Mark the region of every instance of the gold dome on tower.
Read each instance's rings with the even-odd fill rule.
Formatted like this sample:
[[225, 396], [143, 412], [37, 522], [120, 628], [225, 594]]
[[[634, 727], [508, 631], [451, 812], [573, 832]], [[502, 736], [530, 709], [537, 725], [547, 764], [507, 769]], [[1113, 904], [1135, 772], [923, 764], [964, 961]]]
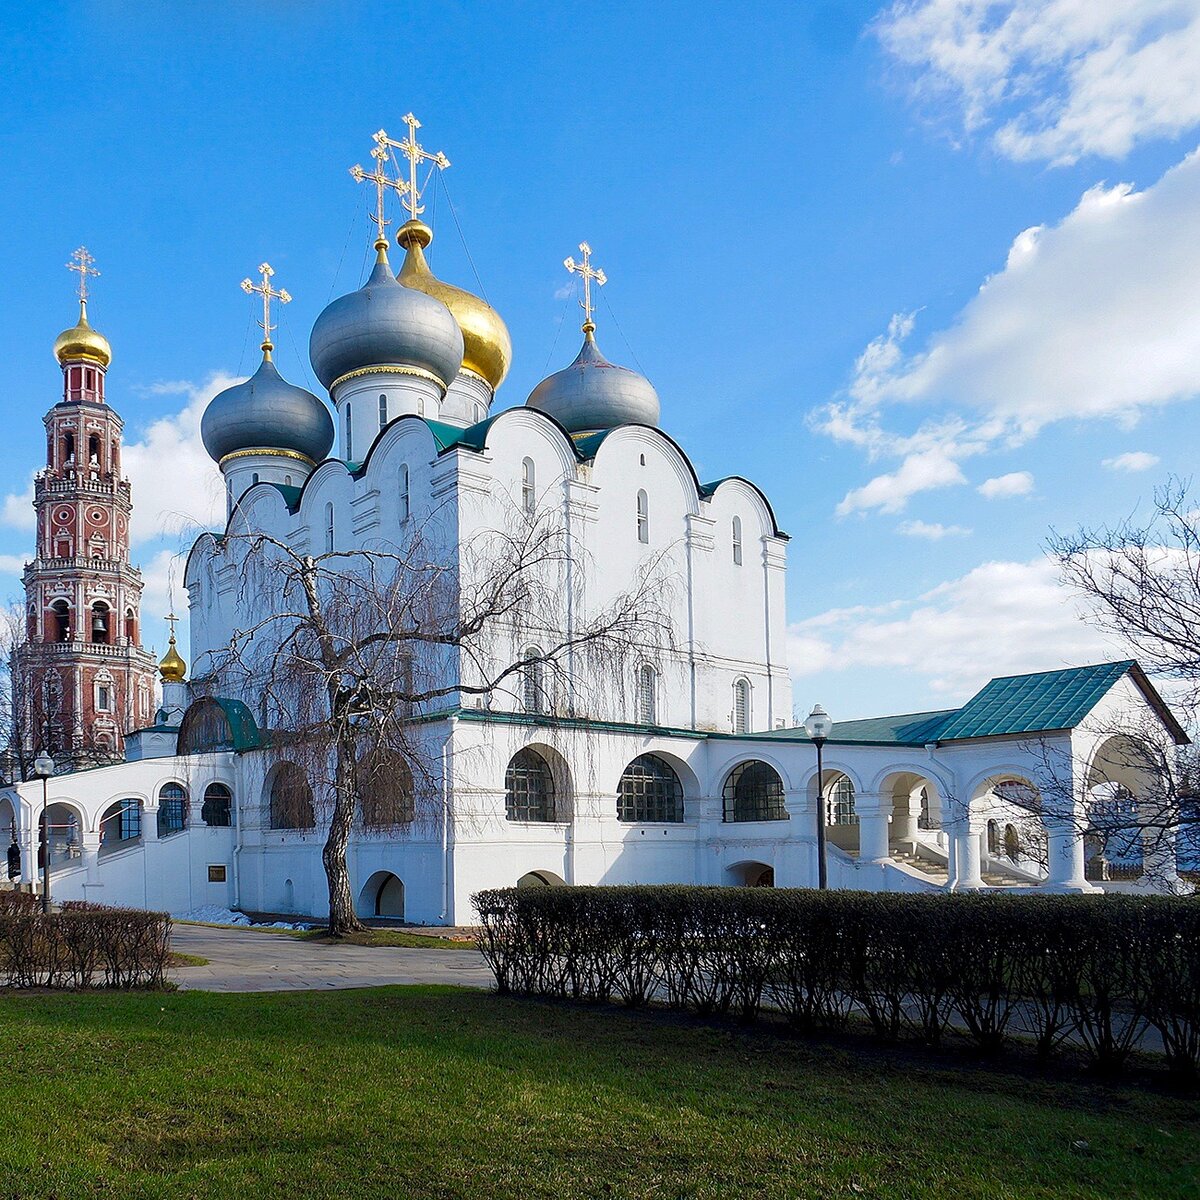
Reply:
[[90, 326], [87, 317], [86, 300], [81, 300], [79, 320], [76, 325], [60, 333], [54, 342], [54, 353], [60, 364], [75, 360], [83, 360], [107, 368], [111, 361], [112, 353], [108, 339]]
[[451, 310], [462, 332], [464, 344], [463, 368], [483, 378], [495, 390], [504, 379], [511, 363], [512, 351], [510, 335], [504, 322], [497, 312], [483, 299], [434, 277], [427, 263], [423, 250], [432, 242], [432, 230], [416, 218], [407, 221], [397, 232], [397, 244], [406, 249], [406, 258], [397, 278], [401, 284], [435, 298]]
[[186, 663], [176, 649], [176, 640], [173, 631], [170, 635], [168, 649], [159, 663], [158, 667], [162, 681], [166, 683], [178, 683], [184, 681], [186, 669]]

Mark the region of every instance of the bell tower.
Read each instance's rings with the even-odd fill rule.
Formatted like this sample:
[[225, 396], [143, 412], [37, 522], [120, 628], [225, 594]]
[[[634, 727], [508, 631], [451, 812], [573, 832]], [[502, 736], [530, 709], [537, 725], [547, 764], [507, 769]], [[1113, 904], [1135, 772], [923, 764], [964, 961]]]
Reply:
[[105, 402], [105, 384], [112, 351], [106, 338], [88, 324], [88, 277], [98, 274], [87, 251], [80, 247], [68, 268], [79, 273], [79, 321], [56, 338], [54, 350], [62, 371], [62, 396], [46, 415], [46, 465], [35, 478], [36, 558], [25, 566], [25, 636], [16, 653], [14, 677], [19, 686], [15, 737], [27, 753], [43, 747], [64, 764], [79, 767], [121, 759], [127, 732], [153, 720], [155, 661], [140, 645], [141, 573], [129, 563], [130, 483], [121, 475], [121, 418]]

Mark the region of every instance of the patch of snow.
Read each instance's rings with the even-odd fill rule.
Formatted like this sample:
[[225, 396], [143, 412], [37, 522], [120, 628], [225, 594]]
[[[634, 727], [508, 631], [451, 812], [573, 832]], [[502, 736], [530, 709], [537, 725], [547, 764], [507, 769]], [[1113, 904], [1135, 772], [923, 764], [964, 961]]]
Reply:
[[292, 923], [280, 921], [269, 923], [254, 923], [243, 913], [216, 905], [207, 905], [184, 912], [171, 913], [172, 917], [177, 920], [225, 926], [265, 928], [296, 930], [310, 930], [313, 925], [303, 922]]

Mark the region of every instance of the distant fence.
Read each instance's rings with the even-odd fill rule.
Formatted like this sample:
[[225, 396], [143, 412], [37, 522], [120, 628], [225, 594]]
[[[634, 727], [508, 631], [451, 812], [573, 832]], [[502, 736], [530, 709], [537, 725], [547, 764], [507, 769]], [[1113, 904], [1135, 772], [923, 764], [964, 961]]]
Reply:
[[882, 894], [773, 889], [649, 886], [645, 887], [554, 887], [482, 891], [473, 898], [482, 923], [479, 944], [503, 992], [641, 1005], [653, 1000], [697, 1012], [756, 1019], [764, 1006], [776, 1009], [798, 1028], [840, 1027], [857, 1014], [881, 1037], [938, 1043], [951, 1028], [963, 1034], [984, 1052], [999, 1053], [1016, 1033], [1031, 1039], [1042, 1057], [1070, 1042], [1106, 1071], [1118, 1068], [1157, 1031], [1170, 1068], [1194, 1076], [1200, 1068], [1200, 899], [1160, 897]]
[[0, 892], [0, 984], [17, 988], [113, 988], [160, 987], [166, 982], [171, 923], [168, 914], [106, 907], [78, 902], [65, 903], [61, 911], [43, 915], [39, 898], [28, 893]]

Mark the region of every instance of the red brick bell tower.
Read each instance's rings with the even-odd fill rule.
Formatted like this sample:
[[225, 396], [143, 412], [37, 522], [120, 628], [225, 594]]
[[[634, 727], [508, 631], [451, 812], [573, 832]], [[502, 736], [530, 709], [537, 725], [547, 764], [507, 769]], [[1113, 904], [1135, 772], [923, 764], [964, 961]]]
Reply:
[[37, 515], [36, 558], [24, 568], [26, 634], [16, 653], [14, 680], [19, 689], [15, 737], [26, 753], [45, 746], [64, 770], [123, 758], [125, 733], [152, 722], [156, 662], [140, 645], [141, 573], [129, 563], [130, 483], [121, 476], [121, 418], [105, 402], [105, 382], [112, 351], [106, 338], [90, 326], [87, 316], [87, 278], [95, 273], [90, 255], [81, 247], [69, 268], [80, 273], [80, 315], [78, 323], [58, 336], [54, 349], [63, 373], [63, 396], [44, 417], [47, 436], [46, 467], [36, 476], [34, 505]]

